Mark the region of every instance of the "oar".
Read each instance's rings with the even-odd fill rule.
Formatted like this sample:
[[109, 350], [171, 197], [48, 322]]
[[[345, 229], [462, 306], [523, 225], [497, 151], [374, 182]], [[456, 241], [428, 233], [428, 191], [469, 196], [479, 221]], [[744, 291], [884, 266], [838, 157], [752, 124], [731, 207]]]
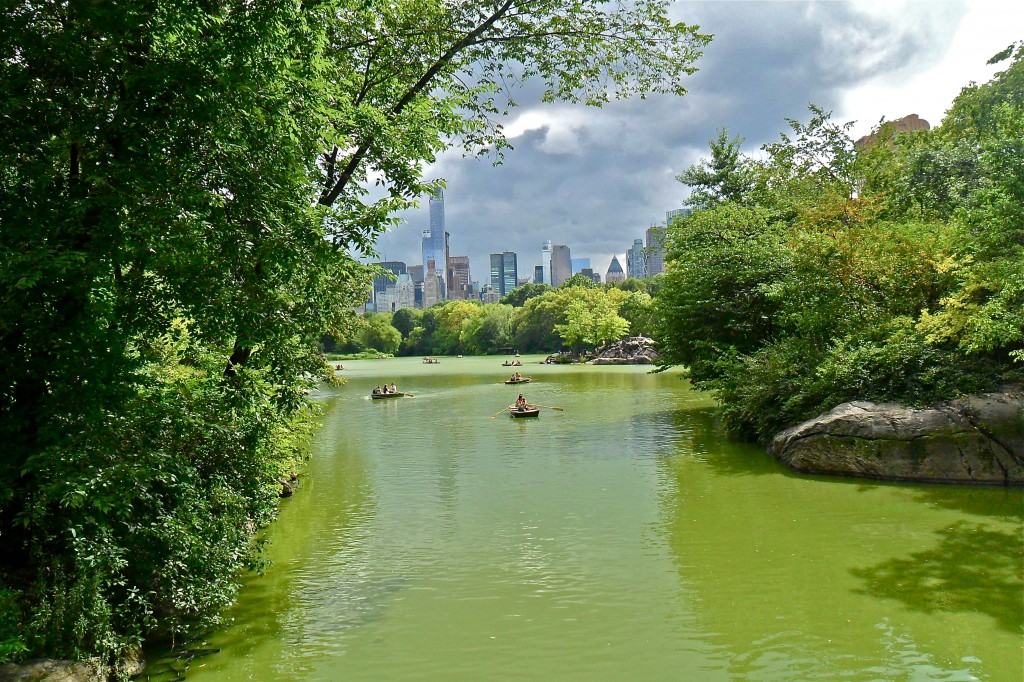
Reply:
[[495, 418], [500, 414], [504, 412], [508, 411], [509, 408], [506, 407], [501, 410], [493, 415], [492, 415], [491, 419]]
[[533, 407], [540, 407], [550, 409], [557, 411], [564, 411], [564, 408], [547, 406], [536, 404], [529, 404]]

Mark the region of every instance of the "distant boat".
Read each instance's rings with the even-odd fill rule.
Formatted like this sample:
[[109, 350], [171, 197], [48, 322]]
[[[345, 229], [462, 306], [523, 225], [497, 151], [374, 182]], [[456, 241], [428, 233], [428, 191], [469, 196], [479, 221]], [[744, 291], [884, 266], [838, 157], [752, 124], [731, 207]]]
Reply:
[[427, 357], [424, 357], [422, 362], [424, 363], [422, 364], [438, 364], [441, 362], [439, 359]]
[[521, 362], [517, 360], [518, 361], [512, 362], [510, 362], [506, 361], [502, 363], [502, 366], [522, 366]]
[[511, 418], [534, 418], [539, 417], [540, 408], [528, 405], [524, 408], [518, 408], [514, 405], [512, 405], [508, 408]]
[[405, 392], [390, 392], [386, 393], [371, 393], [371, 399], [376, 400], [394, 398], [401, 397], [407, 395]]
[[504, 384], [511, 384], [528, 383], [533, 379], [530, 377], [522, 377], [518, 379], [513, 379], [505, 380]]

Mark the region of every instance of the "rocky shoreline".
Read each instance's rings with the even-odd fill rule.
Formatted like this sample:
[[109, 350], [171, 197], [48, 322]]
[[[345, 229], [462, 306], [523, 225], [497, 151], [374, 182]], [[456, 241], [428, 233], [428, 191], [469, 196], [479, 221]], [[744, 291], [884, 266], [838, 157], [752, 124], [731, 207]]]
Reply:
[[826, 413], [775, 435], [768, 449], [780, 461], [795, 471], [812, 474], [828, 474], [889, 480], [1022, 486], [1024, 482], [1024, 386], [1010, 386], [994, 392], [948, 401], [920, 409], [894, 404], [882, 404], [859, 401], [844, 403]]

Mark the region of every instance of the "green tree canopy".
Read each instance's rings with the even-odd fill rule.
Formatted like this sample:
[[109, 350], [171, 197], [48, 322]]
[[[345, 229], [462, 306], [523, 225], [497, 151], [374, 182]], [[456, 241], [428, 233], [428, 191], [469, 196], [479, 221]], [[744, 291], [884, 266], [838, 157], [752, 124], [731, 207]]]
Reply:
[[[883, 132], [873, 145], [857, 150], [847, 135], [848, 127], [832, 124], [827, 113], [812, 106], [809, 123], [791, 122], [791, 133], [763, 148], [763, 158], [738, 160], [746, 185], [737, 197], [716, 190], [697, 195], [695, 213], [675, 221], [669, 230], [667, 273], [657, 303], [662, 357], [668, 362], [688, 365], [694, 383], [717, 392], [728, 425], [750, 437], [768, 439], [782, 428], [851, 399], [924, 403], [989, 389], [1024, 378], [1024, 268], [1024, 105], [1018, 88], [1024, 51], [1019, 44], [1005, 54], [1011, 64], [988, 84], [964, 88], [942, 125], [931, 131], [895, 136]], [[705, 163], [680, 176], [688, 181], [707, 183], [709, 165]]]
[[566, 289], [575, 287], [582, 288], [597, 288], [599, 285], [590, 278], [577, 272], [561, 284], [559, 288], [566, 288]]
[[551, 289], [549, 285], [541, 283], [533, 283], [531, 282], [514, 289], [501, 298], [500, 302], [506, 305], [510, 305], [517, 308], [525, 305], [526, 301], [542, 294]]
[[392, 324], [392, 315], [388, 313], [381, 313], [377, 314], [369, 314], [362, 319], [363, 326], [357, 336], [357, 340], [361, 350], [373, 350], [392, 355], [398, 351], [402, 340], [402, 335]]

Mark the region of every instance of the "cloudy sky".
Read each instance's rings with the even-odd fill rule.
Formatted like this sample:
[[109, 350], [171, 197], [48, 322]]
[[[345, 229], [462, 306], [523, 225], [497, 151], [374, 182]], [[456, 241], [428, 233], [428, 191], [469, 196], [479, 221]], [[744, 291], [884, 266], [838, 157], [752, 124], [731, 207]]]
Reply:
[[[834, 122], [856, 121], [853, 138], [865, 134], [884, 117], [890, 121], [914, 112], [935, 126], [964, 84], [987, 81], [997, 69], [984, 63], [1012, 42], [1024, 38], [1024, 4], [1018, 0], [945, 0], [831, 2], [719, 0], [673, 4], [674, 17], [714, 35], [683, 98], [665, 96], [615, 103], [601, 109], [535, 103], [528, 87], [517, 99], [520, 105], [503, 124], [514, 147], [499, 166], [453, 152], [425, 170], [427, 178], [445, 178], [446, 223], [453, 255], [469, 255], [472, 279], [483, 282], [489, 278], [489, 252], [517, 251], [520, 276], [530, 276], [540, 260], [544, 240], [570, 245], [572, 257], [590, 257], [592, 267], [603, 276], [614, 253], [624, 265], [624, 252], [652, 224], [663, 224], [666, 211], [682, 206], [687, 192], [675, 177], [707, 153], [709, 140], [723, 127], [745, 139], [744, 150], [752, 153], [787, 129], [787, 117], [806, 121], [809, 102], [833, 112]], [[419, 210], [402, 214], [403, 223], [378, 240], [381, 258], [419, 263], [421, 230], [430, 224], [426, 199]]]

